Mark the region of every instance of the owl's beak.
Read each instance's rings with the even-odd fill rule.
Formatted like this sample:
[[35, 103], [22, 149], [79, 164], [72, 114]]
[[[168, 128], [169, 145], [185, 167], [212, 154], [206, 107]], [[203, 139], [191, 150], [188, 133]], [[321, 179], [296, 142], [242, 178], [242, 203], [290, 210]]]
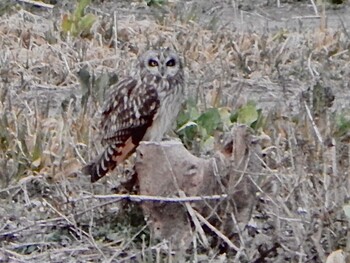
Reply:
[[164, 77], [165, 73], [165, 67], [161, 66], [159, 71], [160, 71], [161, 76]]

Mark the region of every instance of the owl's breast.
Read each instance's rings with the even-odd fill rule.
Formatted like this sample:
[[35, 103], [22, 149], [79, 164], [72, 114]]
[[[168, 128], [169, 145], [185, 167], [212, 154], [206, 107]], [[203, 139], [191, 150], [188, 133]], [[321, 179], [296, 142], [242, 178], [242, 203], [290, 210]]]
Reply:
[[159, 93], [160, 105], [158, 111], [154, 116], [152, 124], [144, 136], [144, 140], [151, 141], [161, 141], [167, 131], [171, 129], [175, 122], [178, 114], [182, 106], [183, 101], [184, 97], [183, 92], [183, 86], [179, 86], [170, 91], [164, 91]]

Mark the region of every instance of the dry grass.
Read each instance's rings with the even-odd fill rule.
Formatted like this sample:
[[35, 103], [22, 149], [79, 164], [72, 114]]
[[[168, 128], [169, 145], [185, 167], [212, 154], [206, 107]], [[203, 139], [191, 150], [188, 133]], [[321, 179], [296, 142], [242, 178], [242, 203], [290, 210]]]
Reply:
[[[87, 178], [75, 172], [99, 151], [97, 122], [99, 109], [108, 80], [101, 77], [110, 72], [124, 77], [134, 66], [137, 55], [150, 46], [172, 46], [182, 54], [185, 60], [189, 96], [197, 96], [199, 107], [204, 108], [219, 104], [235, 109], [245, 103], [247, 97], [257, 101], [267, 117], [263, 130], [271, 139], [269, 144], [263, 146], [269, 160], [260, 176], [265, 180], [272, 180], [271, 188], [259, 193], [260, 202], [254, 209], [249, 229], [244, 230], [230, 240], [240, 249], [239, 253], [219, 245], [205, 249], [197, 242], [187, 260], [227, 262], [227, 257], [234, 256], [237, 262], [324, 262], [328, 254], [337, 249], [349, 252], [349, 218], [345, 217], [342, 209], [349, 196], [349, 154], [347, 130], [340, 132], [335, 120], [339, 115], [341, 106], [349, 105], [348, 81], [345, 77], [350, 75], [349, 58], [349, 38], [345, 30], [324, 28], [313, 31], [262, 33], [233, 31], [223, 27], [215, 30], [171, 13], [162, 20], [149, 17], [139, 20], [132, 15], [114, 18], [101, 15], [94, 27], [91, 39], [63, 38], [57, 28], [60, 18], [47, 18], [21, 9], [1, 17], [0, 25], [0, 196], [1, 200], [0, 211], [0, 261], [21, 262], [86, 262], [160, 262], [177, 256], [170, 252], [165, 243], [151, 244], [147, 228], [134, 207], [113, 199], [85, 198], [94, 194], [108, 194], [120, 180], [114, 175], [92, 186]], [[300, 99], [300, 92], [317, 84], [332, 88], [336, 98], [334, 106], [315, 113], [312, 102]], [[80, 86], [78, 74], [84, 68], [99, 81], [82, 82], [95, 88], [86, 105], [81, 100], [84, 90]], [[126, 174], [130, 164], [126, 164], [117, 174]], [[217, 234], [208, 231], [208, 236]]]

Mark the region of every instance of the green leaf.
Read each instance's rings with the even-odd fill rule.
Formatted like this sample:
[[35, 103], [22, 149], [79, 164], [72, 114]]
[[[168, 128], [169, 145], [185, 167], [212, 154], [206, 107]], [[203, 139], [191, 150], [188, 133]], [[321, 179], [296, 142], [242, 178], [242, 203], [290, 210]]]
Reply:
[[207, 134], [211, 135], [216, 128], [217, 130], [217, 128], [221, 122], [221, 117], [219, 112], [217, 108], [211, 108], [202, 114], [197, 120], [197, 124], [202, 127], [206, 129], [207, 133]]
[[88, 34], [89, 33], [92, 26], [96, 20], [96, 17], [92, 14], [88, 14], [84, 16], [78, 21], [78, 25], [79, 35], [80, 33], [84, 34]]
[[214, 143], [215, 141], [213, 136], [209, 136], [204, 142], [203, 140], [201, 147], [204, 152], [209, 152], [213, 150], [214, 148]]
[[198, 107], [192, 107], [194, 108], [190, 108], [189, 111], [189, 116], [190, 120], [197, 120], [200, 116], [200, 114], [197, 108]]
[[207, 129], [201, 126], [198, 126], [198, 130], [197, 128], [198, 134], [202, 140], [206, 140], [204, 139], [208, 138], [209, 135], [207, 130], [205, 130]]
[[239, 109], [238, 113], [237, 122], [243, 124], [245, 124], [249, 126], [258, 119], [259, 115], [257, 109], [256, 110], [256, 105], [252, 102], [248, 102], [247, 105], [246, 105]]
[[183, 110], [182, 109], [178, 115], [177, 120], [177, 127], [181, 127], [179, 128], [177, 129], [179, 129], [184, 125], [190, 120], [189, 115], [189, 113], [187, 111]]
[[230, 118], [231, 123], [235, 123], [238, 122], [238, 114], [239, 116], [238, 111], [235, 111], [231, 113]]
[[1, 150], [5, 151], [8, 149], [10, 141], [11, 141], [11, 136], [9, 130], [9, 124], [8, 120], [7, 115], [6, 113], [3, 113], [0, 119], [0, 149], [3, 149]]
[[43, 149], [44, 134], [40, 131], [42, 129], [38, 129], [37, 131], [35, 144], [34, 147], [32, 154], [32, 162], [39, 163], [40, 165]]
[[67, 34], [68, 33], [75, 37], [80, 36], [85, 37], [89, 35], [92, 26], [96, 20], [96, 16], [92, 14], [86, 14], [85, 16], [85, 8], [90, 4], [91, 0], [80, 0], [73, 14], [65, 14], [63, 17], [61, 25], [62, 31]]
[[71, 19], [68, 14], [65, 14], [62, 19], [61, 27], [63, 32], [66, 33], [70, 32], [71, 30], [73, 21]]
[[80, 20], [78, 19], [81, 18], [84, 14], [85, 8], [90, 4], [91, 0], [80, 0], [74, 13], [74, 16], [76, 20]]
[[177, 132], [180, 132], [184, 130], [189, 128], [190, 127], [197, 127], [197, 124], [195, 122], [191, 121], [190, 121], [186, 123], [179, 128], [178, 128]]
[[199, 111], [198, 111], [196, 102], [192, 99], [191, 98], [186, 101], [186, 106], [179, 114], [177, 120], [177, 127], [181, 127], [187, 123], [188, 122], [192, 121], [196, 121], [200, 115]]
[[178, 132], [180, 137], [181, 137], [184, 144], [188, 146], [192, 145], [192, 144], [195, 139], [197, 135], [198, 129], [198, 125], [194, 122], [189, 122], [187, 123], [181, 127], [180, 128], [177, 132]]
[[257, 111], [258, 115], [258, 117], [256, 121], [252, 123], [251, 127], [255, 130], [257, 130], [261, 128], [261, 126], [262, 128], [265, 122], [265, 119], [262, 113], [262, 109], [258, 109]]
[[336, 128], [334, 134], [337, 137], [341, 137], [347, 134], [350, 130], [350, 119], [348, 116], [343, 113], [339, 114], [341, 115], [336, 116]]
[[226, 107], [223, 107], [218, 109], [220, 116], [221, 121], [223, 126], [224, 131], [230, 129], [230, 128], [232, 124], [231, 119], [231, 115], [230, 108]]
[[188, 108], [194, 108], [192, 107], [196, 108], [197, 106], [197, 100], [193, 97], [189, 97], [186, 102], [187, 109]]

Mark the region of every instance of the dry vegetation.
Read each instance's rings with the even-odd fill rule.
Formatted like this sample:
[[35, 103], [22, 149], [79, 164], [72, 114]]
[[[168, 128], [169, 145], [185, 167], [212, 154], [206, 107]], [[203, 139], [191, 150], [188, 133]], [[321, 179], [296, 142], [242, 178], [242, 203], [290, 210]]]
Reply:
[[[230, 29], [213, 20], [197, 24], [193, 9], [180, 9], [170, 4], [162, 9], [150, 8], [137, 1], [132, 1], [129, 8], [136, 12], [125, 13], [126, 7], [109, 16], [100, 4], [88, 10], [97, 19], [90, 30], [81, 37], [67, 34], [61, 29], [62, 15], [70, 12], [61, 7], [57, 10], [12, 8], [2, 14], [0, 22], [0, 150], [0, 262], [161, 262], [186, 260], [192, 262], [324, 262], [330, 253], [341, 249], [346, 256], [350, 251], [349, 216], [348, 200], [350, 187], [349, 108], [350, 38], [346, 29], [320, 26], [312, 30], [298, 31], [282, 30], [266, 33]], [[189, 96], [196, 102], [187, 104], [187, 112], [196, 109], [198, 114], [213, 108], [232, 116], [246, 105], [247, 99], [255, 101], [262, 110], [263, 120], [257, 125], [247, 122], [252, 127], [250, 141], [259, 151], [258, 157], [251, 154], [248, 146], [245, 157], [254, 167], [238, 165], [233, 153], [230, 136], [236, 120], [223, 118], [213, 134], [197, 135], [198, 144], [187, 144], [192, 152], [201, 157], [218, 156], [218, 147], [222, 158], [227, 158], [229, 164], [219, 177], [225, 182], [234, 174], [247, 185], [255, 184], [247, 198], [251, 204], [239, 199], [234, 188], [228, 190], [230, 200], [223, 200], [220, 206], [211, 206], [211, 211], [206, 218], [216, 228], [210, 230], [202, 219], [193, 225], [193, 245], [186, 251], [171, 253], [171, 244], [151, 242], [149, 231], [135, 199], [111, 194], [120, 181], [132, 172], [132, 159], [112, 175], [91, 186], [89, 179], [78, 173], [81, 166], [95, 156], [102, 148], [98, 143], [98, 113], [107, 87], [134, 68], [137, 55], [150, 46], [171, 46], [184, 56]], [[251, 208], [243, 220], [236, 212], [245, 207]], [[239, 207], [234, 212], [232, 203]]]

